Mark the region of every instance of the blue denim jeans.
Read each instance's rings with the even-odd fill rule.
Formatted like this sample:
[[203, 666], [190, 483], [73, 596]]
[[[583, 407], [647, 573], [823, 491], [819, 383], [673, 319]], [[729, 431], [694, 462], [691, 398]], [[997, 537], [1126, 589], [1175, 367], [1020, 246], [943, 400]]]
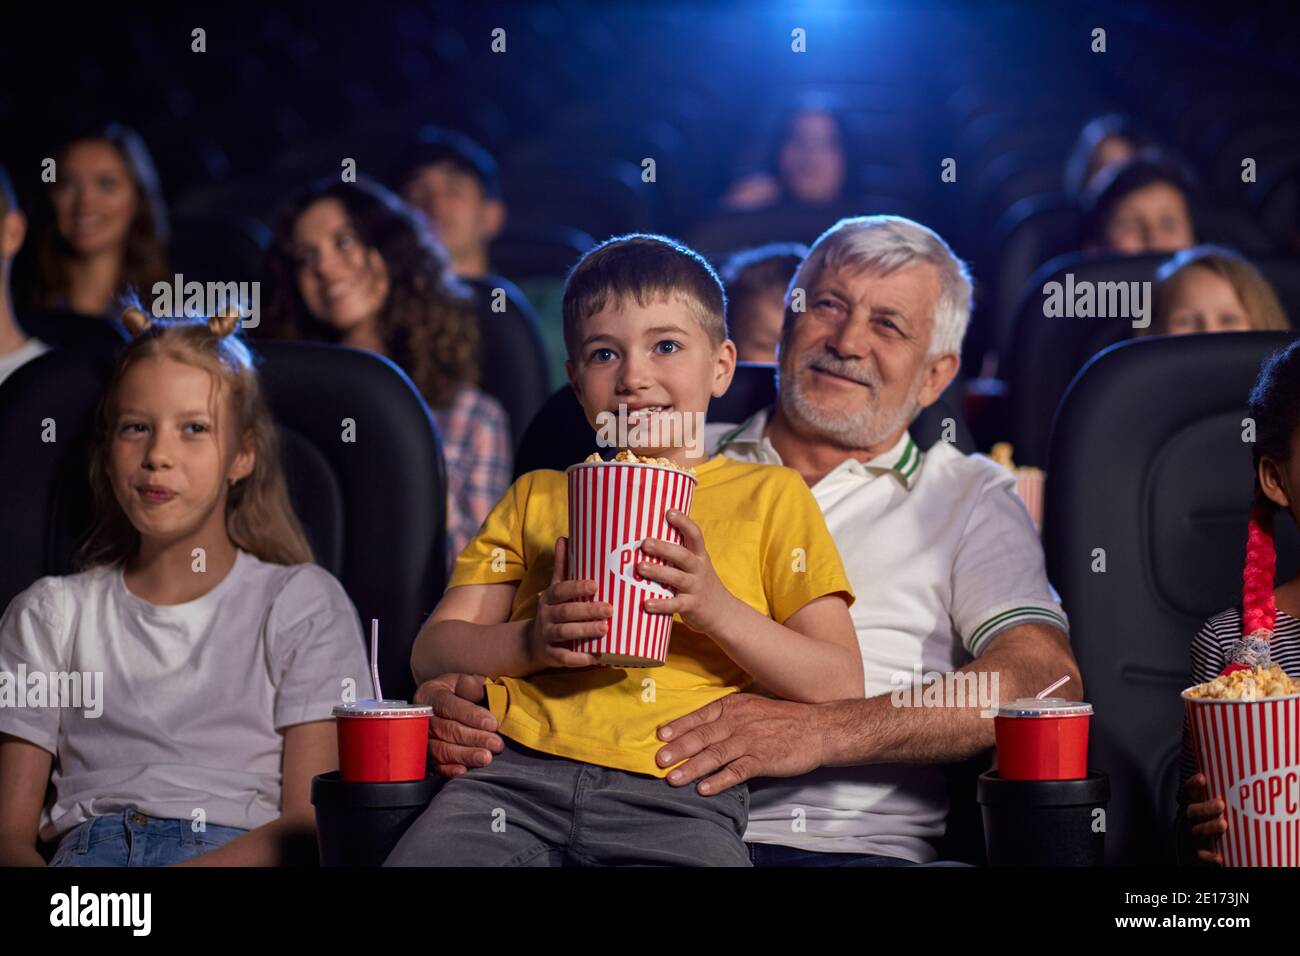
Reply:
[[131, 807], [120, 813], [98, 816], [75, 827], [62, 838], [49, 866], [115, 867], [126, 866], [156, 867], [186, 861], [215, 849], [246, 833], [245, 829], [207, 824], [203, 832], [194, 832], [191, 820], [164, 819], [146, 815]]
[[916, 866], [939, 867], [960, 867], [969, 865], [956, 861], [936, 861], [926, 864], [917, 864], [905, 859], [874, 854], [834, 853], [814, 851], [774, 844], [748, 843], [749, 856], [755, 867], [911, 867]]

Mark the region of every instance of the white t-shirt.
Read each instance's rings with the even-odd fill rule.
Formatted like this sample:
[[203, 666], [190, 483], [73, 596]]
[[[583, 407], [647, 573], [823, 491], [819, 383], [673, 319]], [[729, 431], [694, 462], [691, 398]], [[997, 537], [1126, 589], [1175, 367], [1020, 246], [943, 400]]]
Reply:
[[[157, 607], [127, 590], [120, 565], [72, 575], [44, 577], [13, 599], [0, 622], [0, 731], [26, 740], [56, 755], [52, 775], [55, 797], [42, 814], [40, 837], [48, 842], [90, 817], [118, 812], [130, 806], [157, 817], [191, 820], [200, 809], [208, 823], [252, 829], [280, 816], [283, 728], [330, 718], [333, 706], [344, 699], [344, 681], [352, 680], [358, 698], [370, 696], [371, 686], [360, 618], [340, 583], [314, 563], [290, 566], [268, 563], [240, 550], [229, 573], [206, 595], [185, 604]], [[36, 696], [38, 683], [52, 689], [59, 680], [33, 677], [52, 674], [68, 676], [61, 695]]]
[[[857, 597], [850, 610], [863, 658], [866, 697], [888, 694], [926, 672], [949, 673], [969, 662], [1003, 629], [1033, 620], [1068, 630], [1068, 623], [1046, 578], [1040, 541], [1009, 471], [981, 455], [966, 455], [941, 440], [923, 454], [906, 432], [893, 448], [865, 463], [847, 458], [813, 487]], [[939, 766], [880, 764], [866, 766], [822, 768], [799, 778], [754, 780], [746, 840], [827, 852], [872, 853], [928, 863], [936, 855], [929, 841], [944, 834], [947, 805], [944, 771]], [[706, 448], [744, 461], [782, 464], [778, 454], [763, 434], [769, 415], [765, 409], [740, 425], [707, 425]]]
[[19, 367], [49, 350], [49, 345], [35, 338], [29, 338], [22, 346], [8, 353], [0, 354], [0, 384]]

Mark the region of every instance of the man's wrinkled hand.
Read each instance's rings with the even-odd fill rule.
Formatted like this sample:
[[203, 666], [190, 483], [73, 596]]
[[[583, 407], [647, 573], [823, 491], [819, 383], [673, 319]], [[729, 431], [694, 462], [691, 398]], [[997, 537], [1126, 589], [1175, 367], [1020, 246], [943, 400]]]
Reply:
[[776, 700], [752, 694], [740, 693], [721, 698], [660, 728], [659, 737], [668, 742], [656, 753], [657, 764], [664, 768], [685, 760], [667, 775], [672, 786], [681, 786], [704, 777], [697, 790], [703, 795], [712, 795], [756, 777], [787, 777], [803, 775], [821, 766], [823, 750], [819, 705]]
[[414, 703], [433, 706], [429, 732], [429, 757], [439, 773], [450, 778], [464, 773], [471, 768], [485, 766], [491, 762], [493, 754], [501, 752], [505, 745], [498, 733], [498, 722], [488, 709], [478, 703], [485, 695], [483, 675], [443, 674], [421, 684], [414, 696]]

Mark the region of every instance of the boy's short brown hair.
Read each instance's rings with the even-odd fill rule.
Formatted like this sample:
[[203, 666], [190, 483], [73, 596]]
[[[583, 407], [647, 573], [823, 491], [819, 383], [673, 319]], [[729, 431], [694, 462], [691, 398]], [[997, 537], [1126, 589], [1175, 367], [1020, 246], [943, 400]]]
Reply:
[[563, 297], [563, 332], [569, 359], [577, 359], [579, 343], [577, 337], [579, 323], [604, 309], [612, 298], [620, 300], [632, 297], [641, 307], [662, 299], [681, 298], [707, 334], [713, 347], [719, 347], [727, 338], [725, 314], [726, 299], [722, 284], [714, 270], [702, 256], [680, 243], [663, 236], [648, 234], [630, 234], [609, 239], [586, 253], [570, 271], [566, 279]]

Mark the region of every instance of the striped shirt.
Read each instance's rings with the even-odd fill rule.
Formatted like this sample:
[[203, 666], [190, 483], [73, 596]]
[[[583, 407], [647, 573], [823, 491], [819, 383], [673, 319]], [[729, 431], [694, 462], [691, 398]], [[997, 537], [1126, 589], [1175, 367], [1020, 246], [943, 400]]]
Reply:
[[[1240, 606], [1226, 610], [1208, 619], [1194, 638], [1191, 645], [1191, 684], [1197, 684], [1213, 680], [1230, 661], [1233, 645], [1242, 637]], [[1280, 666], [1292, 678], [1300, 677], [1300, 621], [1280, 609], [1276, 613], [1275, 631], [1270, 643], [1271, 660]], [[1196, 767], [1189, 726], [1184, 718], [1179, 800], [1181, 805], [1183, 798], [1183, 782], [1196, 771]]]
[[447, 570], [449, 575], [457, 557], [477, 532], [487, 516], [509, 486], [512, 472], [512, 453], [508, 415], [498, 401], [480, 390], [470, 386], [461, 386], [456, 392], [450, 406], [432, 411], [442, 446], [447, 482]]

